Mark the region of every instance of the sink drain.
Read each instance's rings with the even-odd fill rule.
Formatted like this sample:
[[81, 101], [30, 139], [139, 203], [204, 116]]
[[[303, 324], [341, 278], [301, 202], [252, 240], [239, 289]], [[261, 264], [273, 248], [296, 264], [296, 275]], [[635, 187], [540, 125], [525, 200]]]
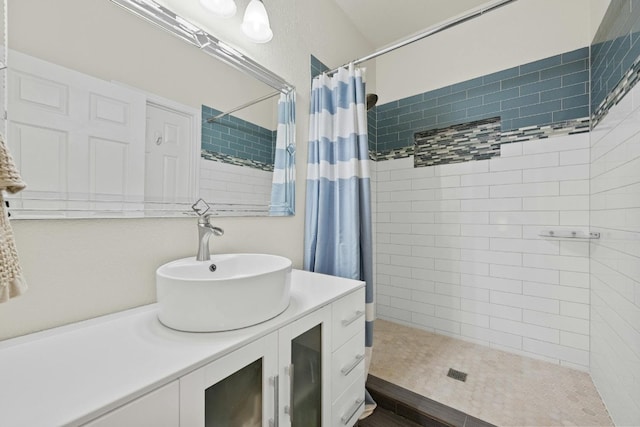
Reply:
[[211, 272], [215, 272], [217, 270], [217, 266], [215, 264], [211, 264], [209, 267], [209, 269]]

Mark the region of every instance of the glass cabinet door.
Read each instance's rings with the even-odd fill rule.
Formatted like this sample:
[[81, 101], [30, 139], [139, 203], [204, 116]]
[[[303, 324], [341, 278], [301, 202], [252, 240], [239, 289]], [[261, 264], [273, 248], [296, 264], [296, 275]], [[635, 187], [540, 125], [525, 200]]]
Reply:
[[321, 354], [322, 344], [322, 325], [318, 324], [313, 328], [293, 339], [291, 343], [291, 369], [293, 373], [292, 388], [293, 397], [291, 400], [292, 426], [320, 427], [322, 420], [321, 408], [322, 402], [322, 358]]
[[262, 427], [263, 377], [263, 359], [261, 358], [237, 371], [219, 382], [205, 389], [205, 427], [223, 427], [227, 426]]
[[278, 426], [278, 332], [273, 332], [230, 353], [180, 378], [180, 425], [186, 427], [263, 427]]
[[281, 427], [328, 427], [330, 423], [330, 388], [326, 385], [329, 374], [330, 352], [329, 331], [331, 316], [331, 307], [325, 307], [282, 328], [279, 333], [279, 365], [284, 368], [281, 374], [280, 398], [282, 411], [279, 422]]

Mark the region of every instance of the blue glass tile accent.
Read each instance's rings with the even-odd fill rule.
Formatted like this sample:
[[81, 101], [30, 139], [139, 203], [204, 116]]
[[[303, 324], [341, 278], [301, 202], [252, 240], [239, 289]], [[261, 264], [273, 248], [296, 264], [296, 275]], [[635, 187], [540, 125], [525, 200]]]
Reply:
[[585, 60], [580, 60], [564, 64], [544, 70], [540, 71], [540, 76], [542, 80], [583, 71], [588, 69], [588, 62], [585, 58]]
[[575, 84], [582, 83], [588, 81], [589, 77], [589, 70], [562, 76], [562, 86], [570, 86]]
[[403, 106], [420, 103], [424, 100], [424, 94], [420, 93], [422, 94], [415, 95], [405, 98], [402, 99], [398, 101], [399, 106]]
[[542, 102], [552, 100], [561, 99], [581, 95], [587, 93], [587, 88], [586, 83], [582, 83], [574, 85], [565, 87], [553, 90], [548, 91], [544, 91], [540, 93], [540, 98]]
[[438, 97], [438, 105], [445, 105], [450, 104], [457, 101], [463, 100], [467, 98], [467, 94], [465, 90], [461, 92], [453, 93], [444, 96]]
[[[611, 103], [617, 102], [634, 84], [633, 82], [623, 82], [623, 78], [632, 68], [635, 61], [640, 55], [640, 46], [637, 42], [640, 28], [640, 4], [635, 0], [616, 0], [611, 2], [608, 9], [591, 46], [591, 67], [592, 71], [591, 82], [592, 91], [591, 98], [591, 107], [595, 124], [606, 114]], [[609, 99], [614, 89], [622, 83], [622, 93], [617, 89], [617, 100]]]
[[452, 111], [456, 111], [465, 109], [473, 107], [481, 106], [483, 103], [483, 97], [479, 96], [477, 97], [464, 100], [452, 103], [451, 106]]
[[432, 116], [419, 120], [417, 120], [413, 122], [411, 122], [411, 126], [412, 132], [417, 131], [424, 130], [428, 129], [432, 127], [437, 124], [437, 120], [436, 116]]
[[555, 101], [550, 101], [524, 107], [520, 108], [521, 117], [543, 114], [544, 113], [552, 113], [558, 111], [562, 109], [562, 100], [553, 100]]
[[411, 110], [412, 112], [417, 111], [423, 111], [434, 107], [437, 106], [437, 98], [433, 98], [418, 103], [416, 104], [412, 104], [411, 106]]
[[[547, 90], [556, 89], [562, 86], [562, 77], [557, 77], [555, 78], [546, 80], [542, 80], [536, 83], [532, 83], [527, 85], [520, 86], [520, 96], [541, 92]], [[588, 73], [584, 81], [588, 78]]]
[[447, 105], [439, 106], [437, 107], [424, 110], [424, 117], [436, 116], [439, 115], [448, 113], [452, 111], [452, 106], [453, 105], [449, 104]]
[[376, 107], [376, 153], [393, 151], [397, 156], [406, 157], [412, 149], [413, 140], [409, 136], [414, 133], [433, 129], [459, 125], [473, 121], [483, 120], [493, 117], [500, 117], [502, 129], [512, 130], [524, 127], [548, 125], [554, 123], [555, 117], [574, 119], [581, 113], [586, 105], [589, 76], [588, 47], [532, 62], [405, 98]]
[[501, 102], [496, 102], [492, 103], [486, 103], [479, 107], [468, 108], [467, 112], [469, 116], [488, 115], [496, 115], [501, 109]]
[[423, 114], [421, 111], [400, 115], [398, 118], [398, 122], [399, 124], [408, 123], [415, 120], [421, 119], [423, 118]]
[[[242, 159], [250, 161], [244, 166], [257, 167], [263, 170], [273, 166], [273, 148], [275, 144], [275, 132], [239, 118], [229, 115], [222, 118], [213, 123], [209, 123], [205, 120], [222, 112], [203, 104], [202, 109], [201, 148], [203, 152], [203, 157], [210, 158], [205, 152], [222, 154], [233, 158], [230, 162], [234, 159]], [[219, 161], [225, 161], [226, 159], [215, 157]]]
[[538, 82], [540, 79], [540, 72], [532, 72], [532, 73], [521, 75], [520, 76], [507, 79], [501, 81], [501, 87], [503, 90], [518, 87], [527, 84]]
[[496, 92], [500, 90], [500, 81], [488, 84], [485, 84], [472, 89], [468, 89], [467, 92], [468, 97], [474, 97], [488, 94]]
[[483, 77], [479, 77], [472, 79], [451, 85], [451, 92], [453, 93], [462, 91], [475, 88], [483, 85]]
[[579, 118], [585, 117], [589, 117], [589, 106], [584, 106], [582, 107], [576, 108], [554, 112], [553, 115], [553, 122], [564, 121]]
[[589, 48], [588, 46], [570, 52], [562, 53], [562, 63], [568, 63], [573, 62], [578, 60], [587, 59], [589, 58]]
[[555, 66], [562, 64], [562, 55], [557, 55], [545, 59], [525, 64], [520, 66], [520, 74], [526, 74]]
[[[622, 68], [625, 70], [629, 70], [633, 64], [640, 55], [640, 42], [636, 39], [630, 49], [626, 54], [622, 61]], [[640, 36], [640, 33], [636, 34]]]
[[573, 97], [566, 98], [562, 99], [562, 109], [568, 109], [578, 107], [589, 106], [589, 94], [584, 95], [580, 95]]
[[377, 123], [377, 128], [379, 129], [398, 124], [398, 117], [399, 116], [395, 115], [386, 119], [382, 119], [378, 118]]
[[538, 104], [540, 101], [540, 93], [534, 93], [532, 94], [518, 97], [502, 101], [501, 106], [502, 109], [508, 109], [530, 105], [534, 104]]
[[520, 109], [518, 108], [514, 108], [509, 110], [504, 110], [504, 109], [500, 111], [500, 118], [504, 121], [520, 117]]
[[311, 77], [312, 78], [322, 73], [330, 70], [326, 65], [313, 55], [310, 55], [310, 59]]
[[424, 98], [426, 99], [437, 98], [451, 93], [451, 86], [446, 86], [441, 88], [430, 91], [424, 93]]
[[486, 84], [507, 79], [510, 78], [515, 77], [519, 75], [519, 67], [515, 67], [513, 68], [507, 69], [484, 76], [483, 77], [483, 83]]
[[455, 122], [460, 123], [467, 117], [467, 113], [466, 109], [461, 111], [457, 111], [437, 116], [437, 122], [438, 124]]
[[552, 123], [553, 119], [552, 113], [547, 113], [538, 115], [525, 117], [517, 119], [513, 119], [512, 123], [512, 127], [515, 129], [531, 126], [537, 126]]
[[484, 96], [484, 103], [492, 103], [497, 101], [501, 101], [509, 99], [519, 97], [519, 87], [515, 87], [506, 90], [502, 90], [488, 94]]

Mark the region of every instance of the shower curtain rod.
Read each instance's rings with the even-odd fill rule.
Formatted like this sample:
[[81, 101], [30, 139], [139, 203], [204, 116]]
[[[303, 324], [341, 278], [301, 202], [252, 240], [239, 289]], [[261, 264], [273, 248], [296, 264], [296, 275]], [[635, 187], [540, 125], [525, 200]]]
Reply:
[[489, 5], [477, 9], [453, 19], [429, 28], [423, 32], [385, 48], [379, 50], [373, 53], [350, 62], [327, 72], [328, 75], [333, 74], [338, 71], [341, 67], [351, 64], [357, 65], [405, 46], [463, 23], [518, 0], [498, 0]]
[[282, 93], [280, 90], [275, 92], [271, 93], [264, 96], [256, 99], [244, 104], [222, 113], [215, 116], [210, 117], [205, 121], [208, 123], [212, 123], [217, 120], [223, 117], [232, 113], [248, 107], [270, 98], [271, 98]]

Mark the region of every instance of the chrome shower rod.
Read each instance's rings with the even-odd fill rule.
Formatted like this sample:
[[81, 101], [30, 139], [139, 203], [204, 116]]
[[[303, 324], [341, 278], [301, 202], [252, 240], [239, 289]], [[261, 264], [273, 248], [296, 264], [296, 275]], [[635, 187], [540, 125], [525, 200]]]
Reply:
[[230, 114], [248, 107], [265, 100], [273, 97], [282, 93], [280, 90], [275, 92], [271, 93], [246, 103], [227, 111], [217, 115], [211, 117], [206, 120], [207, 123], [212, 123], [221, 118]]
[[422, 32], [415, 35], [407, 39], [363, 57], [350, 62], [327, 72], [327, 74], [332, 74], [336, 72], [342, 67], [351, 64], [357, 65], [405, 46], [433, 35], [461, 24], [513, 2], [518, 0], [498, 0], [486, 6], [479, 8], [453, 19], [431, 27]]

